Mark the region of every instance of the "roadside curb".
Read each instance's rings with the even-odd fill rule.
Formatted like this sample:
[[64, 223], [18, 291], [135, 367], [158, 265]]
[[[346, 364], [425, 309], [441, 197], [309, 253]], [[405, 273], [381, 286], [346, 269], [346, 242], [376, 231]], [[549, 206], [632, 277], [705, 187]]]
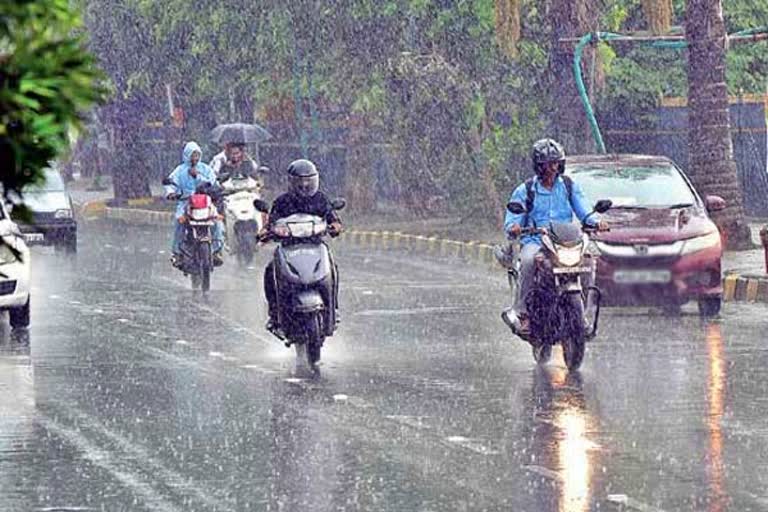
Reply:
[[727, 274], [723, 280], [723, 299], [726, 301], [739, 301], [768, 303], [768, 276], [757, 276], [734, 274]]
[[[465, 242], [394, 231], [346, 230], [338, 239], [358, 246], [385, 250], [390, 249], [404, 249], [444, 257], [451, 257], [478, 264], [490, 270], [501, 271], [493, 252], [493, 244], [477, 241]], [[168, 226], [173, 220], [173, 213], [169, 212], [124, 208], [107, 207], [104, 201], [92, 201], [85, 204], [82, 209], [84, 214], [131, 222], [137, 224]], [[768, 276], [758, 276], [735, 274], [731, 273], [723, 277], [723, 300], [729, 302], [733, 301], [768, 303]]]

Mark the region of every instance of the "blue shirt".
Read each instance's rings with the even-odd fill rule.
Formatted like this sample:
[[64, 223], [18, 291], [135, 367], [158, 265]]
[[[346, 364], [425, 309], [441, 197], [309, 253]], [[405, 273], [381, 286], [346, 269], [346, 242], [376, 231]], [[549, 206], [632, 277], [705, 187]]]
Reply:
[[[535, 177], [533, 185], [535, 194], [532, 213], [514, 214], [507, 211], [504, 224], [505, 234], [515, 224], [525, 227], [548, 227], [551, 222], [558, 223], [572, 223], [574, 216], [583, 224], [595, 225], [599, 220], [597, 214], [589, 215], [593, 210], [583, 192], [582, 188], [575, 182], [573, 182], [571, 201], [569, 201], [567, 188], [561, 176], [557, 178], [551, 191], [540, 184], [538, 177]], [[527, 202], [527, 191], [525, 182], [516, 188], [510, 198], [509, 202], [517, 202], [525, 206]], [[541, 244], [541, 235], [528, 235], [520, 239], [523, 244], [532, 243]]]

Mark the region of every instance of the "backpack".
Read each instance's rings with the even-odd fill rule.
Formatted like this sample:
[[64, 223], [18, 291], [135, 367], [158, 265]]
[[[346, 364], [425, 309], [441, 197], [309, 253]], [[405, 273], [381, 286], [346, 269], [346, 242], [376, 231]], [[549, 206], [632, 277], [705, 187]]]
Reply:
[[[530, 178], [525, 182], [526, 192], [526, 211], [525, 224], [527, 227], [528, 221], [528, 216], [533, 209], [535, 197], [534, 178]], [[561, 175], [561, 177], [565, 185], [567, 192], [567, 196], [573, 210], [572, 196], [573, 188], [573, 181], [569, 176]]]

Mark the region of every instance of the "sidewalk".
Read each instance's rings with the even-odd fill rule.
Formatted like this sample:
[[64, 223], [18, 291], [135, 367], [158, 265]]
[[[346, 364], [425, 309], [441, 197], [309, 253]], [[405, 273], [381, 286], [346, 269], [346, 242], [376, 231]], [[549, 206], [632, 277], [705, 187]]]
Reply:
[[768, 224], [768, 220], [750, 222], [750, 226], [754, 243], [758, 248], [745, 251], [727, 251], [723, 257], [722, 265], [724, 280], [724, 300], [740, 300], [764, 302], [768, 303], [768, 274], [766, 274], [766, 266], [764, 251], [760, 243], [759, 232], [764, 225]]

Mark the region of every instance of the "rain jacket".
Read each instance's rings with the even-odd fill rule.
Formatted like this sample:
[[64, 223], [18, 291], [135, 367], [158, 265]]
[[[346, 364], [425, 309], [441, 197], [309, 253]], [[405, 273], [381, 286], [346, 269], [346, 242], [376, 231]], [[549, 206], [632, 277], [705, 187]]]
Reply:
[[[166, 186], [166, 194], [178, 192], [183, 196], [188, 196], [194, 193], [198, 186], [203, 183], [216, 184], [216, 177], [212, 169], [206, 164], [202, 162], [202, 151], [198, 144], [194, 142], [188, 142], [185, 146], [183, 152], [183, 161], [168, 177], [179, 187]], [[191, 156], [196, 151], [201, 154], [201, 160], [196, 164], [197, 176], [193, 177], [189, 171], [191, 167]], [[175, 214], [177, 219], [184, 214], [188, 199], [177, 201]]]
[[[581, 187], [574, 181], [570, 199], [567, 188], [562, 178], [557, 178], [551, 191], [540, 184], [540, 179], [536, 177], [533, 184], [535, 194], [532, 213], [515, 214], [507, 211], [504, 225], [505, 233], [515, 224], [525, 227], [538, 227], [547, 228], [551, 222], [558, 223], [572, 223], [574, 215], [582, 224], [595, 225], [599, 220], [599, 215], [589, 213], [592, 211]], [[527, 191], [525, 182], [515, 189], [509, 201], [526, 205]], [[541, 246], [541, 235], [529, 235], [521, 238], [521, 244], [534, 243]]]

